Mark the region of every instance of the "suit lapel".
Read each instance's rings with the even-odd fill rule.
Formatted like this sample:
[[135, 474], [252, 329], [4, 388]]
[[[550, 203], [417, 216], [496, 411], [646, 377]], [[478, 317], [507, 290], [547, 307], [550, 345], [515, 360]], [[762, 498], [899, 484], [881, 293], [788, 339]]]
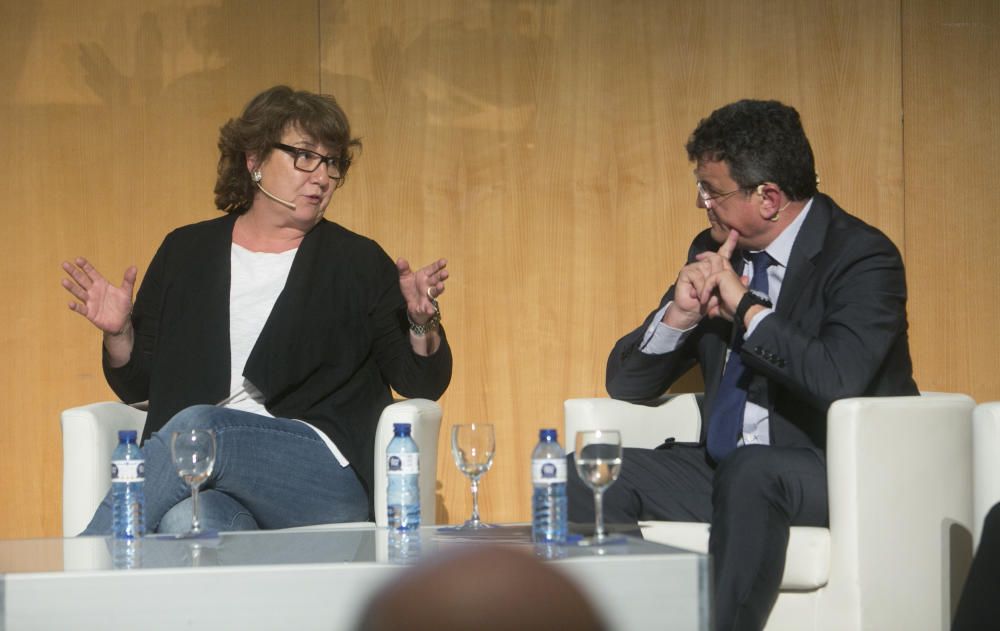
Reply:
[[790, 252], [788, 266], [779, 294], [776, 312], [784, 317], [789, 317], [794, 306], [794, 296], [800, 295], [803, 288], [807, 286], [816, 271], [814, 260], [821, 251], [830, 221], [832, 209], [829, 198], [821, 194], [817, 194], [806, 218], [800, 229]]

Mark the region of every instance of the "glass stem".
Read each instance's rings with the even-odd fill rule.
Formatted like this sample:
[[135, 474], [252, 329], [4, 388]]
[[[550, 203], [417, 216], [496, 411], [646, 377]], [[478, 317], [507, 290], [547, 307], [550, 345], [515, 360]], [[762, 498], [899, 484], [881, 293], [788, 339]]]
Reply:
[[199, 518], [199, 487], [196, 485], [192, 485], [192, 522], [191, 533], [199, 533], [201, 529]]
[[479, 523], [480, 521], [478, 502], [478, 482], [476, 479], [472, 479], [471, 483], [472, 505], [472, 515], [470, 519], [471, 523]]
[[594, 492], [595, 514], [595, 533], [594, 538], [599, 540], [605, 538], [603, 512], [603, 505], [602, 501], [603, 495], [603, 489]]

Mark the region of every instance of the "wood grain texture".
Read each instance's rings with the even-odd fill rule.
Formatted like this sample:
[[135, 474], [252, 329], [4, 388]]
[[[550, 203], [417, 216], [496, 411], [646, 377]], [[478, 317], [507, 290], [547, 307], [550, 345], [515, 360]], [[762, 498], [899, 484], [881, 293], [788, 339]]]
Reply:
[[995, 192], [1000, 161], [1000, 6], [995, 0], [961, 0], [945, 3], [928, 0], [906, 0], [903, 4], [904, 81], [905, 225], [911, 320], [911, 340], [918, 382], [922, 389], [965, 392], [982, 402], [1000, 399], [1000, 337], [997, 332], [1000, 310], [1000, 284], [995, 273], [1000, 264], [996, 243], [1000, 228]]
[[84, 254], [117, 283], [130, 263], [143, 271], [166, 232], [180, 225], [216, 216], [213, 201], [218, 128], [260, 90], [281, 81], [318, 89], [316, 3], [311, 0], [197, 2], [189, 0], [146, 2], [48, 0], [35, 3], [4, 3], [0, 32], [4, 47], [0, 62], [0, 131], [4, 140], [0, 168], [5, 175], [0, 190], [5, 226], [0, 241], [5, 256], [0, 321], [6, 357], [0, 368], [4, 410], [0, 418], [0, 505], [11, 508], [0, 515], [0, 538], [61, 534], [61, 462], [59, 410], [112, 396], [100, 370], [100, 333], [65, 307], [69, 296], [59, 286], [61, 260]]
[[423, 263], [444, 255], [454, 276], [441, 303], [456, 360], [454, 380], [445, 397], [438, 476], [443, 485], [438, 520], [453, 523], [466, 519], [470, 509], [468, 486], [448, 457], [448, 427], [465, 421], [497, 424], [497, 458], [484, 480], [480, 509], [488, 521], [521, 521], [529, 519], [529, 456], [541, 427], [560, 427], [564, 398], [604, 395], [604, 363], [614, 341], [641, 321], [676, 275], [692, 236], [704, 227], [683, 145], [700, 118], [716, 107], [743, 97], [779, 99], [798, 106], [814, 144], [824, 188], [851, 210], [902, 241], [899, 6], [888, 2], [601, 2], [580, 0], [539, 2], [322, 2], [322, 87], [342, 101], [366, 147], [330, 213], [335, 219], [378, 240], [390, 253]]
[[[996, 336], [978, 334], [984, 318], [989, 332], [998, 312], [997, 283], [990, 278], [998, 219], [987, 210], [997, 165], [997, 4], [966, 0], [943, 7], [929, 0], [747, 0], [598, 2], [594, 0], [380, 0], [151, 0], [147, 2], [46, 0], [0, 6], [0, 162], [5, 266], [0, 321], [7, 357], [0, 370], [4, 410], [0, 417], [0, 504], [0, 538], [60, 533], [59, 409], [112, 396], [99, 370], [99, 335], [65, 307], [58, 262], [84, 253], [115, 279], [130, 262], [144, 267], [167, 230], [212, 215], [217, 129], [255, 93], [278, 82], [332, 93], [341, 101], [366, 147], [328, 215], [418, 265], [444, 255], [454, 276], [441, 303], [456, 360], [453, 384], [443, 399], [438, 521], [458, 523], [470, 512], [468, 485], [449, 461], [448, 430], [454, 422], [494, 422], [499, 444], [495, 467], [484, 479], [481, 509], [488, 521], [517, 521], [529, 518], [529, 455], [540, 427], [560, 427], [564, 398], [604, 395], [604, 362], [614, 341], [641, 321], [676, 275], [691, 237], [703, 227], [683, 146], [694, 125], [714, 108], [740, 98], [776, 98], [798, 107], [817, 157], [822, 189], [851, 211], [885, 231], [903, 251], [910, 269], [912, 345], [921, 388], [965, 391], [980, 400], [998, 399]], [[938, 258], [953, 262], [954, 277], [939, 283]]]

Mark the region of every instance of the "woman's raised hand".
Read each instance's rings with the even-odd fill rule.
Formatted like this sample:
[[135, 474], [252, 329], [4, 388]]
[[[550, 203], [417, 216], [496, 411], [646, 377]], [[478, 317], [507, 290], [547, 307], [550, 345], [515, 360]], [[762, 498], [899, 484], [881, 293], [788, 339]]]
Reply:
[[76, 257], [73, 263], [63, 262], [62, 267], [69, 277], [62, 279], [61, 284], [76, 300], [68, 303], [69, 308], [85, 317], [105, 334], [116, 335], [122, 334], [130, 323], [133, 291], [137, 273], [136, 266], [131, 266], [126, 270], [120, 287], [115, 287], [83, 257]]
[[396, 261], [399, 277], [400, 287], [407, 304], [407, 309], [411, 319], [418, 324], [425, 324], [436, 312], [436, 308], [430, 301], [439, 297], [445, 291], [445, 282], [450, 275], [446, 269], [447, 260], [440, 259], [414, 272], [406, 260], [401, 258]]

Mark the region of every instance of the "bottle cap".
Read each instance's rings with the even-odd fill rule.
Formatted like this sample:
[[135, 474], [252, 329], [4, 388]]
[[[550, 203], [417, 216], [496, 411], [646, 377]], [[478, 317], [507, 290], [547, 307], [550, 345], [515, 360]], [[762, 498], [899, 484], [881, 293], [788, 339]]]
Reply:
[[137, 432], [134, 430], [119, 430], [118, 437], [120, 442], [136, 442], [137, 436]]
[[557, 429], [540, 429], [539, 436], [540, 440], [546, 441], [550, 440], [553, 441], [557, 441]]
[[393, 426], [394, 434], [398, 436], [407, 436], [411, 434], [411, 423], [394, 423]]

